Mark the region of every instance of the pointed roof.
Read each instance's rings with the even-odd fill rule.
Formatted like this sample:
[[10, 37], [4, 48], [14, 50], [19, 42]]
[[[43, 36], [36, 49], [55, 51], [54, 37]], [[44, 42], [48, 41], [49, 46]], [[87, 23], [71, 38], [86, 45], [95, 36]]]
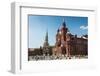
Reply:
[[62, 26], [66, 27], [65, 19], [63, 17], [63, 21]]
[[46, 34], [44, 43], [43, 47], [44, 45], [44, 47], [49, 46], [48, 39], [48, 31], [47, 29]]
[[59, 34], [60, 29], [59, 31], [59, 27], [57, 31]]
[[46, 32], [45, 41], [49, 42], [48, 41], [48, 28]]

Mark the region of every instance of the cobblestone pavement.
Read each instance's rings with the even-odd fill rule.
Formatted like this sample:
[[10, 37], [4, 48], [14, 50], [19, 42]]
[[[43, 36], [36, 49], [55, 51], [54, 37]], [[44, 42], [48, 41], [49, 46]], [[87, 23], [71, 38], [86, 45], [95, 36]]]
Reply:
[[29, 56], [29, 61], [33, 61], [42, 60], [57, 60], [70, 59], [87, 59], [89, 57], [84, 55], [83, 57], [82, 55], [81, 57], [80, 55], [74, 56], [69, 57], [71, 58], [64, 56], [59, 57], [55, 56], [40, 56], [36, 55], [38, 56]]

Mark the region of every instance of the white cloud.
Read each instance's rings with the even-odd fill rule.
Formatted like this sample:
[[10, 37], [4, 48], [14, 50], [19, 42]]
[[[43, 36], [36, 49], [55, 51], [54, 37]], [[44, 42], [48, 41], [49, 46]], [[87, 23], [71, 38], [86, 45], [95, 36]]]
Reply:
[[88, 26], [83, 25], [79, 27], [81, 28], [79, 29], [86, 30], [88, 29]]

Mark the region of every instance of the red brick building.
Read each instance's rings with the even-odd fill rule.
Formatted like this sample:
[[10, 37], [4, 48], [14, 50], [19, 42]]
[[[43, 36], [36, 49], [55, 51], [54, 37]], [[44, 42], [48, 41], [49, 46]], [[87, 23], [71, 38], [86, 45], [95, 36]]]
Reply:
[[54, 56], [59, 56], [57, 57], [64, 55], [62, 56], [66, 56], [70, 58], [71, 55], [88, 55], [88, 39], [87, 35], [79, 37], [76, 35], [72, 35], [69, 31], [69, 30], [66, 26], [66, 24], [64, 20], [61, 26], [63, 26], [57, 30], [56, 39], [55, 48], [53, 48], [52, 52]]

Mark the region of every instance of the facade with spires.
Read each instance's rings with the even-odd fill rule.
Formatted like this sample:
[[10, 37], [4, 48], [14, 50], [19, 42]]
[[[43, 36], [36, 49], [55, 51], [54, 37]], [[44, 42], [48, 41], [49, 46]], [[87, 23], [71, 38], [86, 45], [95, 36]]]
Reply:
[[46, 59], [49, 60], [47, 59], [51, 60], [60, 59], [67, 58], [71, 59], [73, 56], [77, 56], [75, 57], [79, 56], [78, 58], [81, 56], [86, 56], [87, 59], [88, 53], [88, 35], [84, 35], [80, 37], [79, 37], [76, 35], [71, 34], [69, 29], [67, 25], [66, 24], [65, 20], [63, 20], [63, 21], [60, 28], [59, 27], [55, 36], [57, 37], [55, 37], [56, 43], [54, 45], [50, 45], [49, 43], [48, 32], [47, 30], [46, 33], [44, 40], [43, 46], [40, 46], [40, 48], [28, 48], [28, 60], [34, 59], [35, 60], [44, 60]]
[[55, 47], [52, 51], [54, 57], [55, 56], [59, 57], [63, 56], [71, 58], [71, 56], [80, 55], [87, 55], [88, 53], [88, 38], [83, 36], [79, 37], [76, 36], [78, 35], [72, 35], [69, 31], [68, 27], [66, 27], [66, 24], [64, 20], [63, 21], [63, 22], [61, 26], [61, 28], [58, 28], [56, 36], [56, 40]]

